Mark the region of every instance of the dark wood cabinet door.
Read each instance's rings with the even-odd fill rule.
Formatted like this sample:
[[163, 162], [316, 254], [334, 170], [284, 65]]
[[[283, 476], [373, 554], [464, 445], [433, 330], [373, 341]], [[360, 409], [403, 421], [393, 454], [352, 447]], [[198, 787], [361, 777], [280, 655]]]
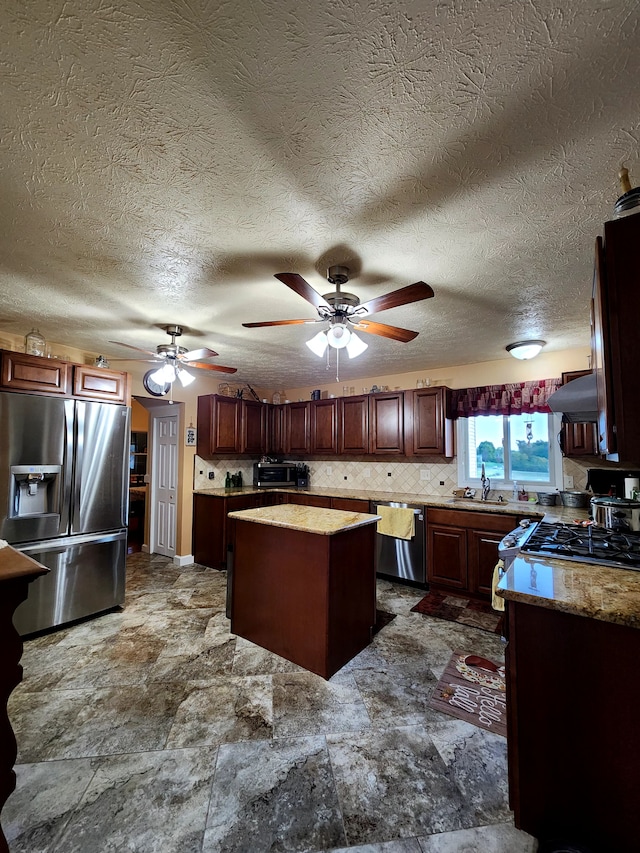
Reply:
[[285, 452], [295, 454], [308, 454], [310, 451], [310, 402], [298, 402], [294, 403], [285, 404]]
[[339, 399], [339, 409], [340, 413], [339, 424], [339, 439], [338, 446], [340, 454], [348, 454], [363, 455], [369, 453], [369, 398], [366, 394]]
[[73, 395], [78, 398], [130, 405], [130, 376], [125, 372], [120, 372], [88, 365], [73, 365]]
[[294, 493], [288, 493], [288, 503], [293, 504], [326, 508], [331, 508], [331, 497], [304, 494]]
[[206, 395], [198, 397], [197, 414], [197, 454], [206, 459], [219, 454], [235, 455], [240, 452], [240, 401], [235, 398], [226, 397], [219, 395]]
[[267, 444], [267, 416], [268, 412], [267, 405], [261, 402], [252, 400], [241, 400], [241, 452], [248, 454], [259, 456], [266, 452]]
[[71, 390], [72, 364], [68, 362], [4, 350], [1, 354], [2, 361], [1, 374], [1, 382], [3, 389], [61, 396], [70, 396]]
[[468, 588], [467, 567], [467, 550], [466, 529], [453, 526], [441, 526], [437, 524], [427, 524], [427, 579], [430, 586], [448, 588], [454, 591], [464, 591]]
[[467, 551], [469, 586], [470, 592], [477, 593], [488, 599], [491, 595], [491, 589], [494, 570], [498, 560], [498, 546], [503, 536], [516, 526], [514, 520], [504, 526], [503, 532], [487, 531], [476, 529], [470, 529], [467, 533]]
[[630, 463], [640, 460], [640, 395], [638, 391], [638, 329], [640, 325], [640, 289], [638, 285], [638, 243], [640, 239], [640, 218], [636, 215], [608, 221], [604, 225], [604, 241], [597, 241], [594, 286], [593, 313], [594, 317], [592, 366], [596, 372], [599, 410], [598, 437], [601, 452], [605, 453], [610, 461]]
[[285, 412], [286, 406], [282, 404], [276, 404], [272, 405], [268, 405], [268, 431], [267, 444], [268, 452], [273, 454], [280, 455], [285, 453], [285, 433], [286, 429], [285, 418]]
[[338, 399], [325, 399], [310, 402], [311, 453], [336, 455], [338, 451]]
[[[445, 389], [441, 387], [404, 391], [405, 405], [405, 449], [407, 455], [453, 455], [453, 449], [450, 441], [445, 442], [446, 429], [445, 404]], [[448, 424], [450, 430], [452, 425]]]
[[192, 549], [196, 563], [213, 568], [223, 568], [226, 560], [225, 545], [225, 506], [226, 502], [224, 498], [195, 494], [193, 505]]
[[331, 508], [333, 509], [354, 512], [370, 513], [370, 508], [369, 501], [367, 500], [348, 498], [339, 498], [331, 497]]
[[392, 392], [390, 393], [377, 393], [369, 396], [370, 440], [370, 452], [379, 455], [404, 455], [405, 450], [404, 441], [404, 392]]

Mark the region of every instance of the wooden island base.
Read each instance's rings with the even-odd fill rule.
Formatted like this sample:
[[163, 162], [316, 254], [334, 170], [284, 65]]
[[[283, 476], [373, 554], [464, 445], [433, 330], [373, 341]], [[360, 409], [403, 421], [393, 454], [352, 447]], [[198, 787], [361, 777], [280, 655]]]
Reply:
[[[283, 505], [276, 507], [233, 513], [236, 523], [232, 577], [231, 632], [328, 679], [371, 642], [376, 613], [376, 584], [374, 558], [375, 526], [376, 516], [318, 508]], [[359, 518], [359, 525], [340, 528], [328, 533], [256, 522], [255, 514], [272, 514], [296, 519], [297, 524], [304, 526], [304, 519], [322, 515], [322, 519]]]

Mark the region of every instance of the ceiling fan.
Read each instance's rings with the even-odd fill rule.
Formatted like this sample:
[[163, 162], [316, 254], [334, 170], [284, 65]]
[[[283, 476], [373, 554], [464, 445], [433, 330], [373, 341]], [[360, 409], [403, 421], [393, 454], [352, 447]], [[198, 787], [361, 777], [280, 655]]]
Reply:
[[[143, 379], [143, 383], [147, 391], [155, 396], [161, 396], [167, 392], [177, 377], [181, 384], [184, 388], [196, 379], [184, 367], [226, 373], [236, 373], [236, 368], [213, 364], [203, 363], [199, 360], [209, 358], [219, 355], [215, 351], [207, 347], [189, 350], [176, 344], [176, 338], [183, 335], [183, 328], [177, 325], [165, 325], [165, 330], [171, 339], [171, 343], [158, 345], [155, 352], [114, 340], [109, 342], [146, 354], [150, 358], [138, 359], [133, 359], [153, 363], [159, 363], [157, 368], [150, 370]], [[128, 361], [132, 359], [116, 358], [111, 361]]]
[[341, 286], [349, 281], [349, 269], [344, 266], [330, 266], [327, 276], [329, 283], [335, 285], [335, 291], [320, 296], [300, 275], [293, 273], [278, 273], [275, 277], [314, 306], [318, 313], [318, 319], [298, 319], [242, 323], [244, 327], [251, 328], [324, 322], [329, 322], [329, 330], [320, 332], [306, 344], [320, 357], [329, 345], [337, 349], [345, 348], [352, 359], [366, 350], [367, 345], [353, 334], [353, 330], [374, 334], [401, 342], [408, 342], [417, 337], [418, 332], [375, 322], [367, 318], [370, 314], [433, 297], [434, 293], [429, 285], [421, 281], [361, 303], [359, 298], [354, 294], [341, 291]]

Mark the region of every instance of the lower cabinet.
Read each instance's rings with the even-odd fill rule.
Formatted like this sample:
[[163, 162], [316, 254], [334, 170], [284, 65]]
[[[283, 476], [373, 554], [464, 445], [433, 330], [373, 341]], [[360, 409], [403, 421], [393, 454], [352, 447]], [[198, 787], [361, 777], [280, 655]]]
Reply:
[[638, 695], [634, 677], [640, 652], [640, 633], [639, 629], [515, 601], [506, 601], [508, 642], [506, 652], [509, 794], [516, 827], [543, 841], [562, 838], [566, 843], [554, 845], [553, 850], [628, 853], [638, 850], [638, 768], [640, 764], [640, 735], [638, 725]]
[[288, 498], [287, 503], [292, 504], [329, 508], [331, 507], [331, 498], [329, 497], [304, 494], [288, 493]]
[[273, 504], [273, 495], [264, 493], [233, 496], [214, 496], [194, 494], [192, 548], [195, 562], [212, 568], [221, 569], [226, 568], [227, 550], [227, 543], [232, 541], [234, 520], [228, 518], [229, 512]]
[[427, 508], [427, 578], [430, 588], [439, 591], [448, 591], [486, 600], [490, 599], [493, 573], [498, 557], [498, 545], [503, 536], [517, 526], [520, 516], [470, 511]]
[[331, 497], [331, 509], [355, 512], [368, 513], [370, 512], [370, 508], [369, 501], [367, 500], [348, 498], [341, 498]]

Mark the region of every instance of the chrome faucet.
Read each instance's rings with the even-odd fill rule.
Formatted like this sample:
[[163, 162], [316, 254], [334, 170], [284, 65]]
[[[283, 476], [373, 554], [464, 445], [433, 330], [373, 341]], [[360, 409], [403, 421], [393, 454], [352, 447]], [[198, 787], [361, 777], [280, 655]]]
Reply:
[[484, 464], [483, 462], [481, 472], [481, 481], [482, 485], [481, 494], [481, 501], [486, 501], [488, 497], [491, 487], [490, 482], [490, 478], [486, 477]]

